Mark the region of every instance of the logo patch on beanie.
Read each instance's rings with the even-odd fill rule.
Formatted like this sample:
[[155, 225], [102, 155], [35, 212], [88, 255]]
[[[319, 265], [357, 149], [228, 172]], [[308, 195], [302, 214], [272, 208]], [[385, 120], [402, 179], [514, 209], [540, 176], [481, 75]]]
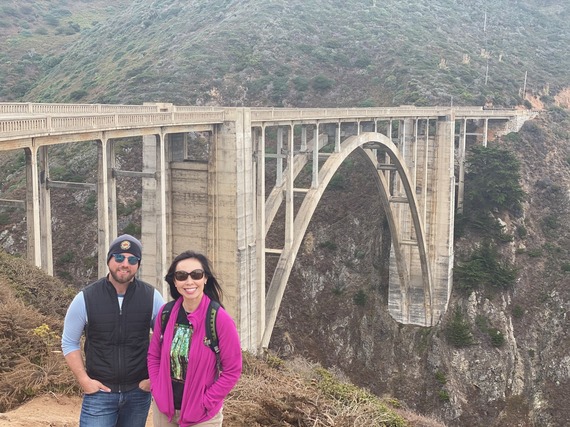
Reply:
[[125, 240], [120, 243], [120, 248], [124, 251], [129, 250], [131, 246], [131, 242], [127, 240]]

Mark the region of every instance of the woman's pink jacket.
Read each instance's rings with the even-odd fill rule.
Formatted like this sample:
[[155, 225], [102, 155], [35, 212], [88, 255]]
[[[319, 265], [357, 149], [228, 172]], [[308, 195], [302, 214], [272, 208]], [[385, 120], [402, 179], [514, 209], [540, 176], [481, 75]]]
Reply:
[[[188, 366], [180, 412], [179, 426], [183, 427], [190, 426], [207, 421], [216, 415], [222, 408], [224, 399], [235, 385], [240, 377], [242, 369], [242, 355], [239, 337], [234, 321], [226, 311], [220, 307], [216, 320], [216, 329], [218, 334], [222, 371], [217, 377], [216, 360], [214, 352], [204, 344], [206, 312], [210, 301], [208, 296], [204, 295], [197, 309], [188, 315], [188, 319], [193, 328], [193, 333], [190, 344]], [[170, 349], [174, 332], [174, 327], [183, 299], [179, 298], [173, 307], [161, 341], [161, 321], [163, 306], [156, 318], [148, 353], [148, 368], [152, 395], [159, 410], [172, 421], [175, 411], [174, 407], [170, 365]]]

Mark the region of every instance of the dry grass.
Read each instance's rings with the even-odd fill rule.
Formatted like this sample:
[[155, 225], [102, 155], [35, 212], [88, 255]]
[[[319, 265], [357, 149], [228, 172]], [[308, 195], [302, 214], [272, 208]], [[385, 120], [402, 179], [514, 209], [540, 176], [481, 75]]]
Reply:
[[71, 373], [67, 368], [60, 351], [60, 334], [63, 320], [41, 314], [34, 308], [25, 304], [14, 296], [12, 291], [2, 284], [6, 282], [0, 278], [0, 300], [2, 307], [0, 314], [0, 394], [0, 412], [12, 409], [32, 397], [49, 391], [64, 392], [70, 392], [74, 390], [75, 382]]
[[[393, 426], [437, 427], [443, 425], [423, 418], [399, 408], [399, 403], [393, 400], [383, 400], [345, 381], [320, 366], [300, 358], [285, 362], [269, 354], [258, 357], [244, 352], [244, 367], [242, 377], [227, 399], [224, 408], [224, 425], [235, 427], [278, 426], [313, 427]], [[22, 260], [0, 253], [0, 404], [0, 413], [13, 409], [34, 397], [48, 393], [80, 395], [76, 383], [60, 352], [60, 336], [63, 324], [63, 314], [75, 292], [51, 277], [45, 275]]]
[[423, 425], [410, 423], [392, 405], [398, 403], [394, 401], [385, 401], [340, 379], [316, 364], [312, 364], [300, 358], [285, 362], [271, 355], [257, 357], [244, 353], [244, 374], [228, 398], [224, 408], [224, 416], [230, 426], [300, 426], [304, 427], [361, 426], [392, 426]]

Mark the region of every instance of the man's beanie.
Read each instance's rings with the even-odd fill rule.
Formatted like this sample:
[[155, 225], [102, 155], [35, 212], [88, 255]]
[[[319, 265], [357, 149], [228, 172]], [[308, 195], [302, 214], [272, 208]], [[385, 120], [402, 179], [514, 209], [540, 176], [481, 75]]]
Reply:
[[111, 244], [107, 256], [107, 263], [108, 263], [113, 254], [129, 253], [136, 256], [140, 259], [142, 258], [142, 245], [140, 241], [134, 237], [128, 234], [123, 234], [115, 239]]

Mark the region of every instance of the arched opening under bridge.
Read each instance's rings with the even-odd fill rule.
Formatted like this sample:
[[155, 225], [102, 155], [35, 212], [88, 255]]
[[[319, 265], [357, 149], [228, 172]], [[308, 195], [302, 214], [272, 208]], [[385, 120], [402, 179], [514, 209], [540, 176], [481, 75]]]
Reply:
[[[385, 135], [374, 132], [365, 132], [348, 138], [340, 144], [340, 150], [330, 154], [320, 169], [318, 183], [308, 190], [294, 218], [292, 243], [281, 253], [266, 296], [266, 310], [265, 327], [261, 344], [262, 349], [268, 346], [289, 276], [309, 223], [325, 190], [336, 172], [349, 155], [355, 151], [361, 151], [370, 162], [376, 172], [373, 176], [378, 188], [378, 195], [386, 213], [392, 238], [392, 254], [397, 270], [400, 298], [399, 310], [409, 311], [411, 307], [409, 303], [410, 269], [414, 269], [415, 263], [411, 263], [407, 248], [413, 245], [419, 256], [419, 263], [423, 285], [423, 299], [425, 323], [432, 324], [432, 284], [426, 246], [425, 230], [415, 193], [415, 185], [397, 146]], [[412, 222], [413, 239], [403, 240], [398, 219], [402, 205], [407, 206], [407, 210]], [[299, 165], [291, 162], [296, 171], [290, 170], [291, 178], [299, 172]]]

